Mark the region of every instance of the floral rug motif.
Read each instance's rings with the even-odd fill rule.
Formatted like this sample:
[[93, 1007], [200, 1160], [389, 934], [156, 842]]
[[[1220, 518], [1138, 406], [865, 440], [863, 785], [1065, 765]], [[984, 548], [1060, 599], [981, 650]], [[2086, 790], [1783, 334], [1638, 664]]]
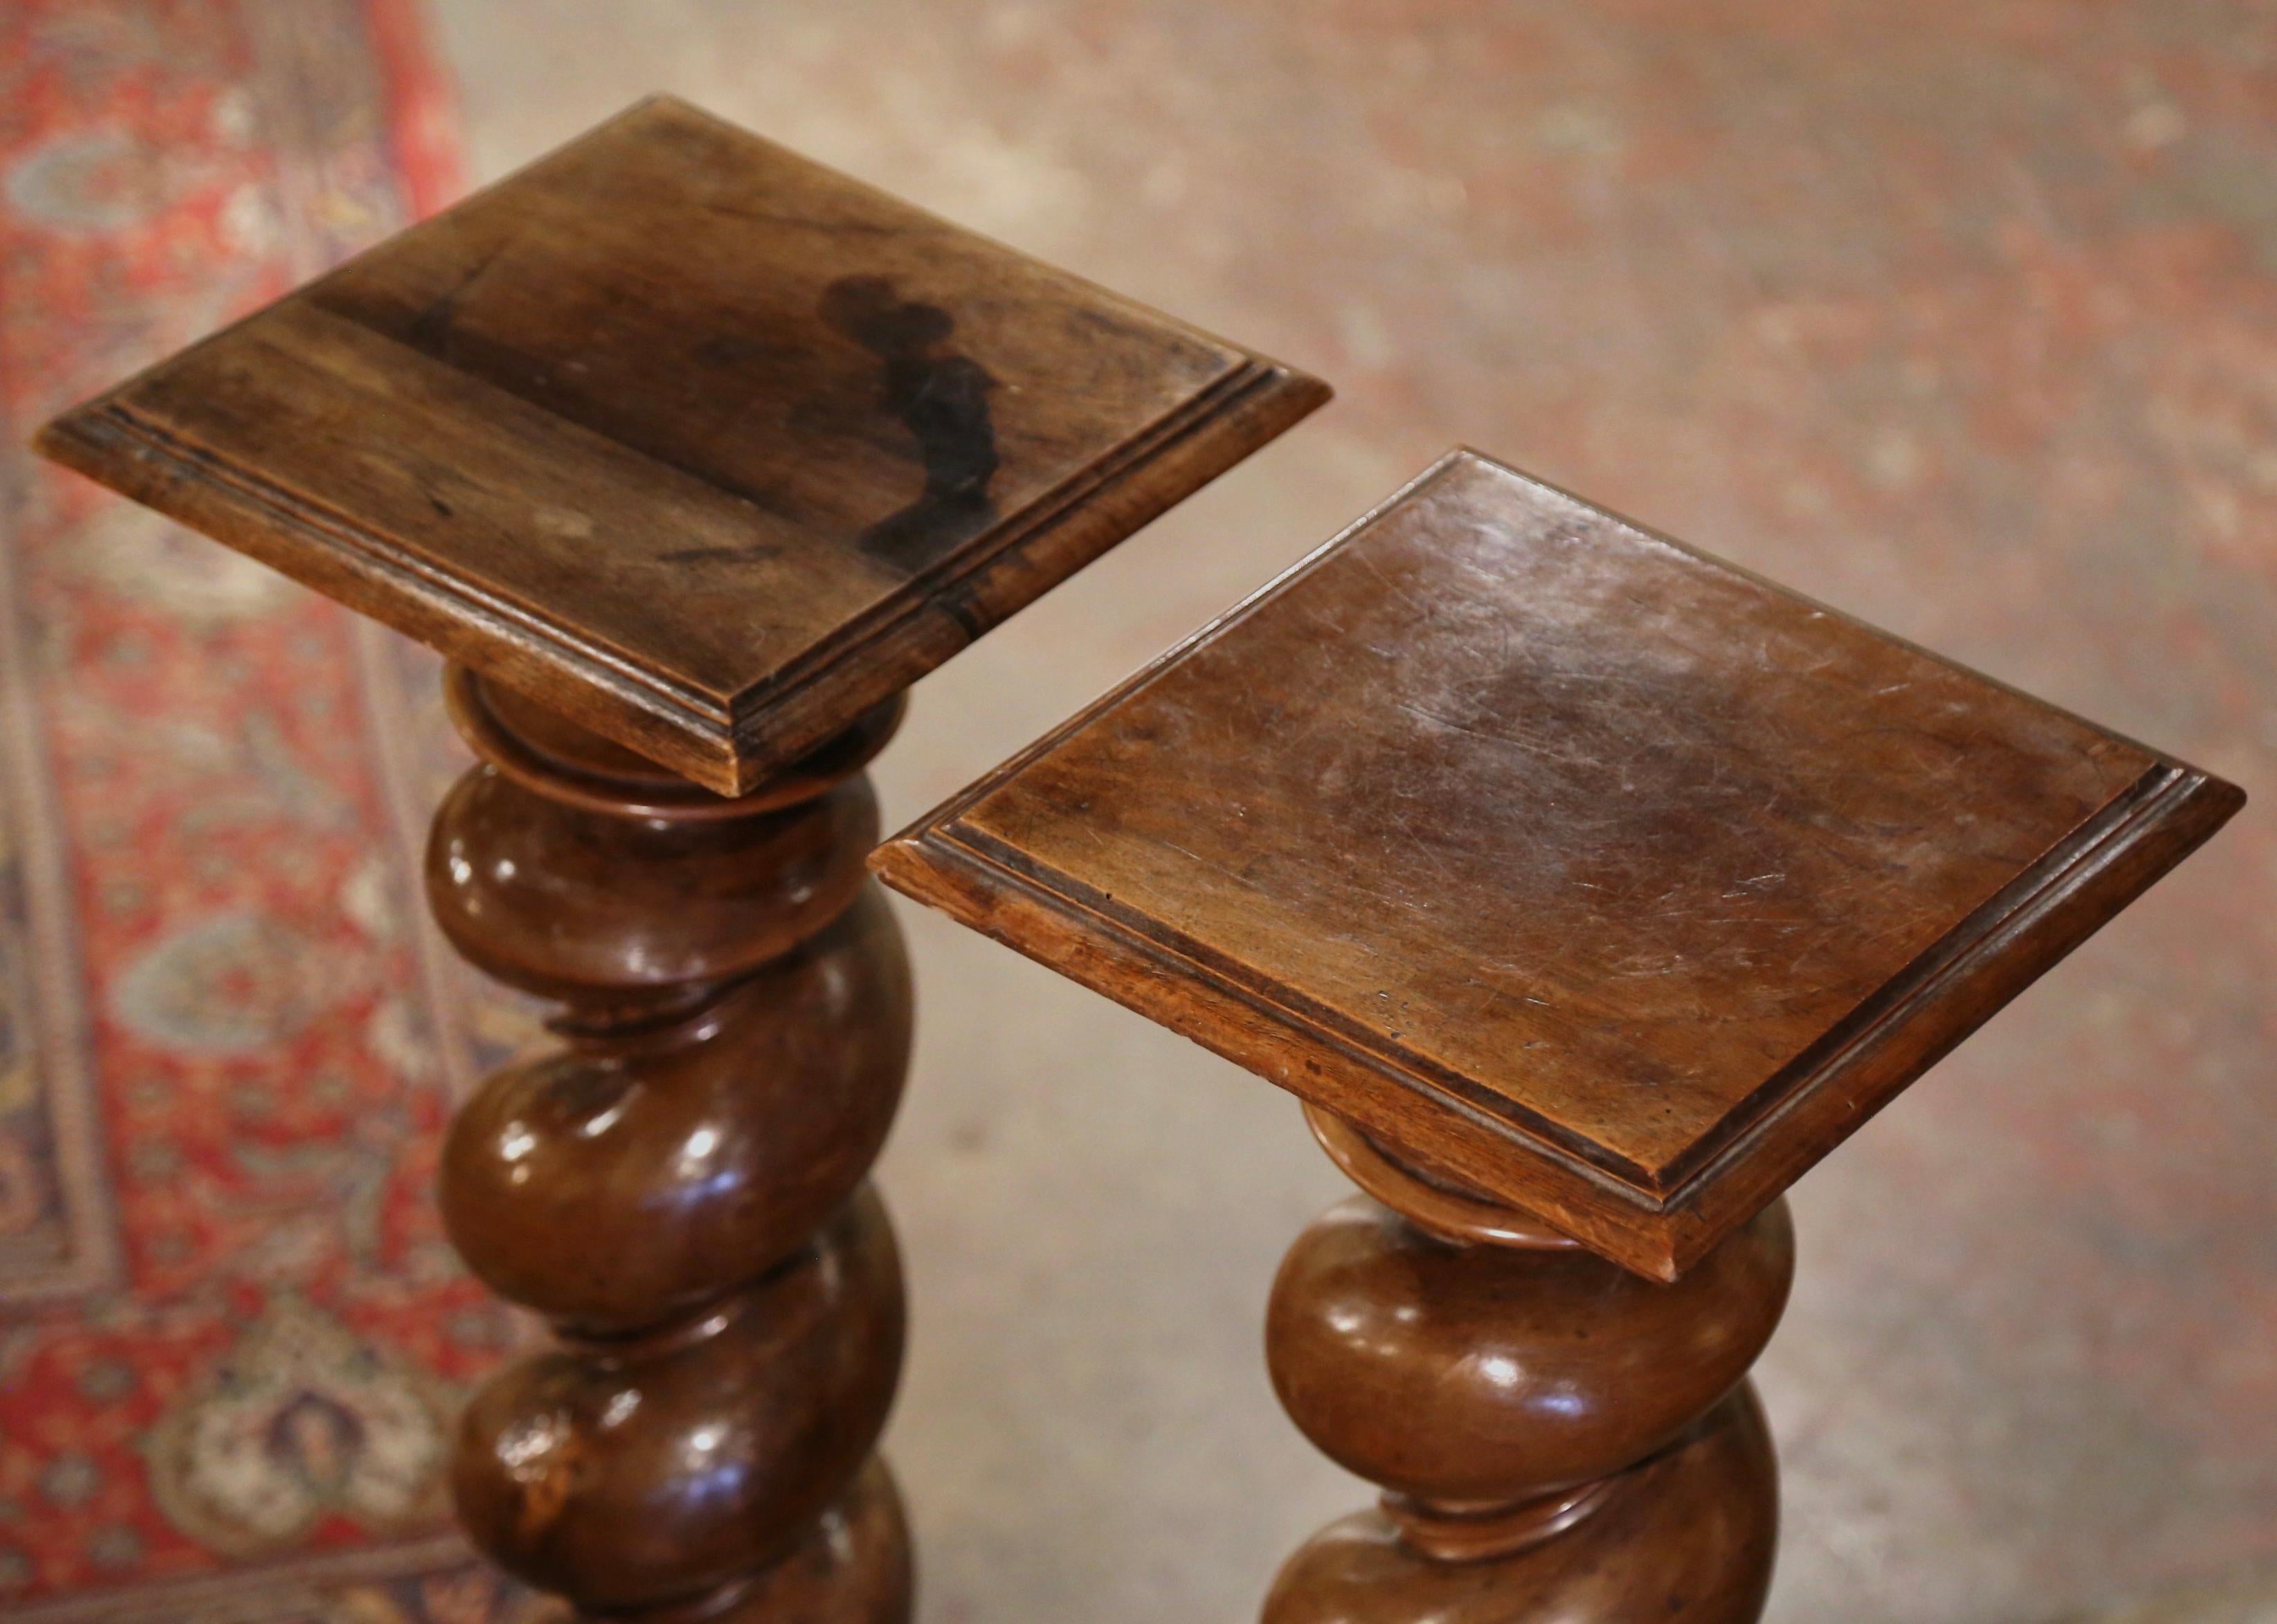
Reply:
[[23, 442], [41, 420], [446, 201], [457, 186], [446, 106], [412, 0], [11, 0], [0, 9], [0, 1614], [24, 1624], [164, 1620], [170, 1624], [484, 1624], [527, 1617], [531, 1605], [472, 1561], [449, 1529], [442, 1476], [451, 1415], [466, 1387], [519, 1338], [515, 1322], [464, 1276], [445, 1244], [429, 1194], [438, 1134], [455, 1095], [529, 1035], [528, 1013], [457, 967], [420, 909], [416, 861], [426, 810], [457, 767], [428, 656], [232, 553], [30, 458]]

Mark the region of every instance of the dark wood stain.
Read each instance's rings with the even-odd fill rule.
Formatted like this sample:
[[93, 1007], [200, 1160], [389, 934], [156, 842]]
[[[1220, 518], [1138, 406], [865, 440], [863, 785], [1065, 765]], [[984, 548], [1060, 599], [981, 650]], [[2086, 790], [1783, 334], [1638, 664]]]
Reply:
[[938, 306], [901, 299], [890, 279], [872, 276], [842, 277], [826, 290], [819, 311], [826, 324], [856, 340], [885, 362], [884, 395], [889, 407], [917, 439], [926, 474], [926, 497], [982, 497], [1000, 463], [986, 398], [998, 383], [980, 364], [947, 346], [956, 328], [954, 317]]
[[41, 436], [48, 453], [253, 555], [724, 793], [738, 793], [837, 732], [1321, 404], [1320, 383], [925, 214], [669, 98], [657, 98], [56, 421]]

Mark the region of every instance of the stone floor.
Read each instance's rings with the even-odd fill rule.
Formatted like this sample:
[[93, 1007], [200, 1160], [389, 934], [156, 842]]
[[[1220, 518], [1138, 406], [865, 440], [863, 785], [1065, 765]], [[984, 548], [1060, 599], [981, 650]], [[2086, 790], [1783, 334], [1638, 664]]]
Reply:
[[[1455, 441], [1472, 443], [2243, 782], [2260, 800], [2214, 846], [2005, 1014], [1798, 1189], [1804, 1274], [1763, 1375], [1787, 1466], [1788, 1528], [1774, 1619], [1871, 1624], [2023, 1624], [2188, 1583], [2200, 1600], [2111, 1615], [2136, 1623], [2270, 1619], [2267, 1582], [2219, 1578], [2277, 1552], [2277, 1148], [2270, 1073], [2277, 1047], [2277, 11], [2257, 0], [437, 0], [479, 175], [493, 176], [646, 91], [667, 87], [944, 212], [1328, 376], [1340, 402], [931, 679], [881, 775], [889, 816], [912, 816], [1297, 556]], [[920, 1322], [892, 1446], [925, 1541], [927, 1624], [1080, 1619], [1090, 1624], [1247, 1617], [1279, 1552], [1361, 1496], [1277, 1416], [1257, 1355], [1263, 1290], [1285, 1241], [1340, 1189], [1285, 1097], [1013, 956], [912, 912], [925, 999], [917, 1082], [885, 1172], [911, 1258]]]
[[2277, 1624], [2277, 1565], [2257, 1565], [2212, 1581], [2184, 1585], [2149, 1598], [2129, 1601], [2113, 1607], [2068, 1616], [2060, 1624]]

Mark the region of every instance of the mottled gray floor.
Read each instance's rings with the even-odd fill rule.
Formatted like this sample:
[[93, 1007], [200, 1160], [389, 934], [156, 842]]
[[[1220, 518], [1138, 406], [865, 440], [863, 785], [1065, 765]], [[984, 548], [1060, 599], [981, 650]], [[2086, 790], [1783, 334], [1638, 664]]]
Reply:
[[[2268, 626], [2277, 245], [2270, 13], [2250, 5], [1536, 3], [919, 4], [918, 0], [439, 0], [478, 175], [491, 177], [649, 90], [667, 87], [933, 207], [1330, 377], [1342, 401], [925, 682], [880, 777], [891, 819], [914, 816], [1329, 534], [1454, 440], [1470, 440], [2260, 786], [2277, 737]], [[1788, 1469], [1779, 1624], [2014, 1624], [2158, 1590], [2277, 1550], [2277, 1274], [2266, 1108], [2277, 866], [2249, 819], [1995, 1024], [1797, 1191], [1804, 1261], [1794, 1307], [1761, 1372]], [[926, 1624], [1246, 1618], [1281, 1553], [1363, 1496], [1281, 1421], [1258, 1357], [1260, 1303], [1283, 1247], [1341, 1188], [1283, 1097], [978, 937], [907, 910], [923, 988], [915, 1087], [883, 1169], [915, 1279], [915, 1355], [890, 1443], [923, 1538]], [[2246, 1599], [2125, 1620], [2263, 1620], [2267, 1602]]]
[[2277, 1566], [2258, 1565], [2251, 1568], [2201, 1584], [2190, 1584], [2150, 1598], [2129, 1601], [2113, 1607], [2069, 1616], [2059, 1624], [2277, 1624]]

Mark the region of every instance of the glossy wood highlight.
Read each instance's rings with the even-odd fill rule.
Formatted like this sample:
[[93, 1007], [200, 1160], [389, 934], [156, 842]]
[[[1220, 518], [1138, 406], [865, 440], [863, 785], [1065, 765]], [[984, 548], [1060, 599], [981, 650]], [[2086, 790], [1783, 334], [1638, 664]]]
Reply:
[[[676, 816], [644, 773], [612, 780], [606, 743], [552, 728], [521, 738], [462, 670], [453, 674], [453, 712], [486, 762], [467, 774], [437, 813], [428, 864], [429, 895], [446, 936], [489, 974], [561, 1003], [562, 1051], [496, 1073], [458, 1114], [445, 1147], [439, 1198], [453, 1243], [486, 1285], [552, 1320], [563, 1344], [499, 1373], [477, 1393], [461, 1420], [453, 1484], [462, 1522], [480, 1546], [511, 1572], [597, 1614], [659, 1620], [702, 1615], [790, 1586], [807, 1605], [882, 1624], [906, 1617], [910, 1553], [890, 1484], [871, 1457], [898, 1381], [906, 1320], [900, 1260], [883, 1207], [864, 1181], [899, 1101], [910, 1041], [910, 983], [898, 930], [860, 865], [877, 827], [867, 780], [838, 776], [883, 742], [882, 723], [870, 720], [743, 800]], [[818, 1518], [841, 1529], [818, 1550]], [[605, 810], [613, 780], [626, 800]]]

